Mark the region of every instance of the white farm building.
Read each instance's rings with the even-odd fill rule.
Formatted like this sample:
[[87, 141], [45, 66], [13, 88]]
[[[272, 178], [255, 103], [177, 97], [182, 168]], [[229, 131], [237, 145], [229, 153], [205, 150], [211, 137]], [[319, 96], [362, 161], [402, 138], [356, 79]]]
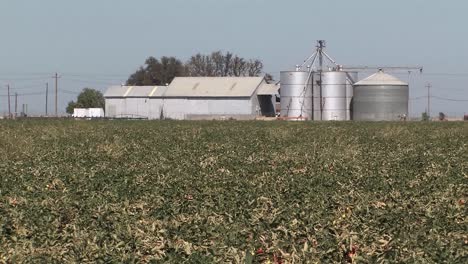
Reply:
[[275, 116], [275, 96], [278, 92], [279, 86], [272, 84], [268, 84], [263, 77], [176, 77], [169, 86], [115, 86], [108, 88], [104, 95], [105, 99], [105, 112], [107, 118], [132, 118], [155, 119], [198, 120], [209, 119], [230, 119], [245, 120], [254, 119], [260, 116]]

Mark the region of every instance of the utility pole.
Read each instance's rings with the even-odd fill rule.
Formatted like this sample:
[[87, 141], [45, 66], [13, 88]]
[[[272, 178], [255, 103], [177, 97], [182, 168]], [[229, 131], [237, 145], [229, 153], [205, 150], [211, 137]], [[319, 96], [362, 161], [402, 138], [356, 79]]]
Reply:
[[46, 84], [46, 90], [45, 105], [45, 115], [48, 116], [48, 81]]
[[18, 99], [17, 101], [18, 97], [18, 95], [19, 94], [15, 93], [15, 119], [17, 116], [17, 107]]
[[60, 77], [59, 78], [58, 73], [54, 73], [56, 74], [52, 77], [55, 79], [55, 116], [58, 117], [58, 80]]
[[10, 86], [11, 85], [7, 84], [7, 88], [8, 104], [8, 117], [11, 118], [11, 111], [10, 96]]
[[429, 82], [426, 86], [427, 90], [427, 113], [429, 118], [430, 118], [431, 112], [430, 106], [431, 90], [432, 85]]

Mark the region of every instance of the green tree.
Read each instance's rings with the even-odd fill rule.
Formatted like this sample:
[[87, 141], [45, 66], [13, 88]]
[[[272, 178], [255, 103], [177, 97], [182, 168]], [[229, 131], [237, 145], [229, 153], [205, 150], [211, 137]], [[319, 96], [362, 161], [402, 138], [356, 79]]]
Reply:
[[66, 113], [71, 114], [73, 114], [74, 110], [74, 108], [79, 108], [76, 103], [77, 102], [71, 101], [70, 101], [67, 106], [66, 109]]
[[143, 86], [146, 85], [164, 85], [170, 83], [177, 76], [185, 76], [185, 66], [181, 61], [174, 57], [167, 57], [163, 56], [159, 60], [153, 57], [149, 57], [145, 62], [145, 65], [140, 67], [135, 73], [131, 75], [127, 81], [127, 85]]
[[72, 114], [75, 107], [76, 108], [104, 108], [105, 102], [103, 94], [99, 91], [94, 89], [88, 88], [84, 88], [77, 98], [77, 101], [70, 101], [67, 106], [66, 111], [67, 113]]
[[439, 120], [441, 121], [445, 121], [446, 120], [446, 116], [443, 112], [439, 112]]
[[430, 118], [428, 113], [427, 112], [423, 112], [422, 115], [422, 121], [429, 121]]
[[214, 76], [218, 77], [223, 76], [259, 76], [262, 74], [263, 64], [259, 59], [248, 59], [240, 57], [229, 52], [225, 53], [225, 54], [220, 51], [217, 51], [210, 54], [201, 54], [199, 53], [191, 57], [185, 66], [186, 66], [187, 76]]
[[185, 63], [174, 57], [166, 57], [164, 56], [159, 59], [152, 57], [146, 59], [145, 64], [129, 77], [126, 83], [128, 85], [142, 86], [153, 85], [165, 85], [171, 83], [175, 77], [190, 76], [216, 77], [229, 76], [261, 76], [263, 68], [263, 62], [257, 59], [250, 59], [242, 58], [232, 53], [228, 52], [224, 53], [219, 50], [210, 54], [197, 54], [193, 56]]

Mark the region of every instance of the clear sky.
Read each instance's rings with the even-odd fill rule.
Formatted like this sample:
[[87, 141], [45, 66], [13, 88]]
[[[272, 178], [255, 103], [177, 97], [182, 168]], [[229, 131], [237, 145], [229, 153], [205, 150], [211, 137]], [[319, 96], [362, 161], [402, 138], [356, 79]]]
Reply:
[[[327, 51], [338, 63], [346, 65], [424, 65], [425, 74], [412, 73], [408, 80], [408, 73], [395, 73], [404, 81], [410, 81], [410, 97], [419, 99], [411, 100], [410, 111], [417, 116], [426, 109], [426, 83], [432, 83], [432, 93], [436, 96], [455, 100], [450, 101], [432, 98], [432, 113], [437, 114], [441, 111], [449, 115], [461, 115], [468, 110], [468, 95], [468, 1], [464, 0], [342, 0], [313, 1], [308, 0], [82, 0], [0, 0], [0, 95], [7, 95], [6, 84], [11, 84], [11, 92], [20, 94], [17, 105], [28, 104], [29, 114], [42, 114], [45, 110], [45, 83], [50, 82], [50, 92], [53, 88], [52, 75], [56, 72], [60, 73], [59, 88], [63, 89], [59, 94], [59, 111], [63, 112], [68, 101], [72, 100], [83, 87], [91, 87], [104, 91], [110, 84], [120, 84], [143, 63], [148, 56], [175, 56], [183, 60], [198, 52], [208, 53], [217, 50], [230, 51], [244, 57], [261, 59], [265, 65], [265, 71], [278, 77], [281, 70], [289, 70], [301, 62], [312, 53], [317, 39], [327, 40]], [[0, 96], [0, 113], [7, 111], [7, 96]], [[53, 92], [49, 97], [49, 114], [53, 111]]]

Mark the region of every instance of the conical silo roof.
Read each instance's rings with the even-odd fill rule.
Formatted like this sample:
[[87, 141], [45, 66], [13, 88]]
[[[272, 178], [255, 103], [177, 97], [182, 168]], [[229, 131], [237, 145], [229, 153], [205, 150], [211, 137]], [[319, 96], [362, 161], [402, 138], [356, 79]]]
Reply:
[[405, 86], [409, 84], [400, 80], [396, 77], [389, 74], [384, 73], [381, 69], [380, 71], [358, 82], [353, 85], [357, 86], [370, 85], [376, 86], [375, 85], [379, 86], [383, 85], [392, 86]]

